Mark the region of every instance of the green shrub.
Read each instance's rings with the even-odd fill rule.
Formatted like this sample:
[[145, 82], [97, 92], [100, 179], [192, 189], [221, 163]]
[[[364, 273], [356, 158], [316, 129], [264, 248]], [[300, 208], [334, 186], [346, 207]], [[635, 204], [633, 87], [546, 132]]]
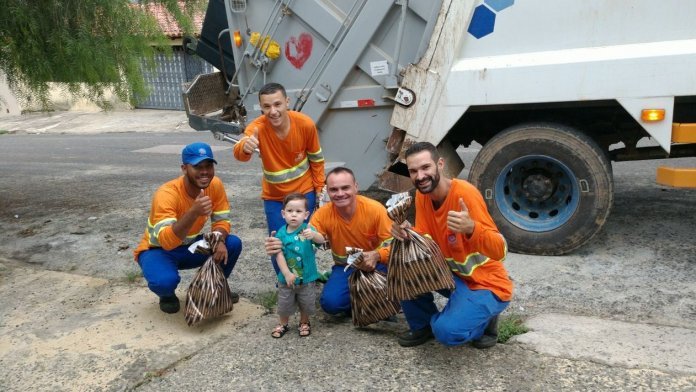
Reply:
[[524, 325], [523, 320], [519, 315], [511, 314], [501, 318], [498, 328], [498, 342], [503, 343], [507, 342], [512, 336], [523, 334], [527, 332], [528, 328]]
[[272, 313], [277, 304], [278, 296], [277, 291], [273, 290], [274, 291], [268, 291], [260, 294], [260, 304], [263, 306], [267, 313]]
[[140, 270], [130, 270], [125, 272], [125, 280], [129, 283], [134, 283], [139, 280], [142, 276], [142, 271]]

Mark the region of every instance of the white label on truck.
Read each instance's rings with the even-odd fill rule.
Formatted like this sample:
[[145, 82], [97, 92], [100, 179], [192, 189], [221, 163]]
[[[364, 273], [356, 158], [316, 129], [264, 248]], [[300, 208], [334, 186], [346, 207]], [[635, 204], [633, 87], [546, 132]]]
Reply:
[[349, 101], [340, 101], [340, 106], [341, 108], [370, 107], [374, 107], [375, 105], [375, 100], [370, 98], [364, 98], [366, 99], [361, 99]]
[[370, 62], [371, 75], [374, 76], [388, 75], [389, 73], [389, 66], [387, 61], [385, 60], [381, 60], [383, 61], [374, 61]]

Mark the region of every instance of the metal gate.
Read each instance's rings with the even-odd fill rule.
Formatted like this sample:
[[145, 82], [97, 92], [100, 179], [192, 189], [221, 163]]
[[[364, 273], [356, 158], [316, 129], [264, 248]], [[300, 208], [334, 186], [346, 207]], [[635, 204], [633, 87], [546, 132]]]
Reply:
[[214, 68], [209, 64], [197, 56], [193, 56], [185, 53], [182, 47], [174, 47], [171, 56], [161, 53], [156, 54], [155, 59], [156, 67], [154, 71], [143, 70], [143, 74], [144, 78], [151, 92], [149, 96], [136, 104], [136, 108], [184, 110], [183, 99], [182, 101], [183, 84], [193, 80], [197, 74], [214, 72]]

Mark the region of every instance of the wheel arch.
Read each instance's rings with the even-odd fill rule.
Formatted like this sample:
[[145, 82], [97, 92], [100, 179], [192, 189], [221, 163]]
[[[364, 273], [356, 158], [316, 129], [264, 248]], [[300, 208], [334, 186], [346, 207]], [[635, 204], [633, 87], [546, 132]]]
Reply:
[[453, 144], [468, 146], [473, 142], [483, 145], [498, 134], [514, 126], [531, 123], [549, 123], [563, 125], [579, 130], [592, 139], [605, 151], [609, 151], [609, 146], [616, 143], [623, 142], [628, 145], [647, 135], [645, 131], [616, 100], [604, 100], [600, 101], [570, 102], [481, 106], [471, 107], [455, 124], [446, 136]]

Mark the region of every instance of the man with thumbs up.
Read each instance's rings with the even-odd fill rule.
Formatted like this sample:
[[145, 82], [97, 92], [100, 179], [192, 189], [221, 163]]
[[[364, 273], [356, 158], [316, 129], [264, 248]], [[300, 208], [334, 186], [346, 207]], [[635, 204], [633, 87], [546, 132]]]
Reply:
[[[211, 223], [211, 230], [219, 232], [223, 239], [213, 251], [213, 260], [222, 266], [225, 277], [229, 277], [242, 250], [241, 240], [236, 236], [230, 234], [230, 209], [225, 189], [221, 180], [215, 176], [215, 161], [211, 148], [208, 144], [199, 142], [186, 145], [182, 151], [182, 176], [164, 184], [154, 194], [147, 227], [140, 243], [134, 252], [135, 260], [139, 265], [151, 291], [160, 297], [160, 309], [166, 313], [177, 313], [180, 308], [180, 302], [174, 292], [180, 281], [179, 270], [199, 267], [208, 259], [207, 255], [190, 253], [188, 246], [202, 238], [204, 225], [210, 217]], [[233, 292], [233, 302], [238, 301], [239, 296]]]
[[[310, 117], [300, 112], [289, 110], [289, 100], [285, 88], [277, 83], [268, 83], [261, 88], [258, 94], [262, 114], [248, 125], [240, 142], [235, 145], [233, 153], [235, 158], [240, 161], [249, 161], [254, 153], [260, 154], [263, 172], [261, 196], [268, 225], [268, 233], [279, 230], [285, 223], [281, 213], [285, 196], [295, 192], [302, 193], [307, 199], [310, 209], [310, 216], [313, 211], [324, 184], [324, 160], [316, 126]], [[272, 257], [272, 263], [276, 273], [280, 271]]]
[[[417, 189], [415, 200], [416, 216], [413, 228], [416, 232], [429, 235], [439, 246], [455, 278], [455, 290], [442, 290], [438, 292], [450, 299], [442, 311], [437, 310], [432, 292], [422, 295], [413, 300], [402, 301], [402, 308], [410, 330], [398, 337], [399, 344], [406, 347], [420, 345], [433, 338], [446, 345], [453, 346], [471, 342], [476, 348], [489, 348], [497, 343], [497, 316], [507, 307], [512, 297], [513, 285], [502, 262], [507, 252], [506, 243], [489, 214], [480, 192], [466, 180], [443, 178], [444, 161], [433, 144], [425, 142], [419, 142], [409, 147], [404, 154], [410, 178]], [[402, 239], [406, 237], [404, 229], [411, 226], [407, 220], [400, 225], [393, 223], [392, 236]]]

